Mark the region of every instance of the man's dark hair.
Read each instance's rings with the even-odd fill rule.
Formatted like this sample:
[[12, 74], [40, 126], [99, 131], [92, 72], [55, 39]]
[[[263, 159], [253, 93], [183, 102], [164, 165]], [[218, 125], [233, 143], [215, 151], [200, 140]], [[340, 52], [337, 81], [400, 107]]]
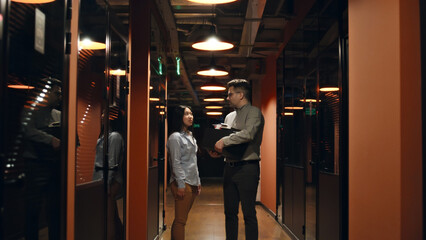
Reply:
[[187, 108], [191, 110], [191, 107], [183, 105], [178, 105], [180, 106], [173, 107], [168, 113], [168, 117], [167, 115], [168, 121], [169, 131], [169, 135], [174, 132], [179, 132], [182, 130], [183, 122], [183, 118], [186, 107]]
[[251, 101], [251, 88], [250, 84], [247, 80], [243, 79], [233, 79], [227, 83], [228, 89], [231, 87], [233, 87], [243, 92], [246, 99], [250, 101]]

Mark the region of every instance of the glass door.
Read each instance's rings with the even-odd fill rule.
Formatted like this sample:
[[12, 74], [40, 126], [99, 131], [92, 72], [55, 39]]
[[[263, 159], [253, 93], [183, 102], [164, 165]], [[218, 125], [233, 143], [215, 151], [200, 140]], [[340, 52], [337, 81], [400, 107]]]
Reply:
[[0, 202], [1, 206], [0, 231], [0, 239], [65, 239], [65, 214], [66, 170], [67, 108], [66, 98], [68, 89], [67, 58], [64, 47], [66, 27], [66, 1], [56, 1], [48, 3], [37, 3], [32, 4], [1, 0], [0, 5], [0, 110], [1, 114], [0, 127], [1, 144], [0, 151]]
[[[128, 31], [123, 22], [117, 15], [114, 8], [104, 1], [82, 1], [80, 6], [79, 33], [79, 43], [77, 103], [77, 138], [78, 136], [76, 167], [75, 214], [75, 239], [112, 239], [116, 240], [125, 239], [125, 214], [126, 162], [127, 82], [127, 41]], [[120, 8], [126, 13], [128, 9]]]

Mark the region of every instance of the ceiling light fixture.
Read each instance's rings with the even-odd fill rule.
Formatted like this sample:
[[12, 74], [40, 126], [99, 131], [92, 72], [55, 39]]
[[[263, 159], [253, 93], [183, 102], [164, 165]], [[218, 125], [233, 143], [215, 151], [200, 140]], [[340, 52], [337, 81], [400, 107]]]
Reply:
[[321, 90], [319, 91], [324, 92], [332, 92], [339, 91], [339, 88], [337, 87], [324, 87], [319, 89]]
[[197, 73], [198, 75], [207, 76], [217, 77], [220, 76], [227, 76], [228, 74], [228, 73], [224, 67], [216, 65], [213, 56], [211, 59], [211, 62], [209, 66], [201, 68]]
[[234, 2], [238, 0], [188, 0], [188, 1], [196, 3], [205, 4], [224, 4]]
[[224, 97], [219, 95], [213, 94], [214, 95], [210, 95], [205, 98], [204, 99], [205, 102], [220, 102], [225, 101], [225, 98]]
[[285, 109], [290, 110], [303, 110], [303, 107], [293, 106], [288, 106], [290, 107], [285, 107]]
[[215, 105], [209, 105], [204, 107], [207, 109], [223, 109], [223, 106]]
[[[317, 102], [317, 100], [315, 99], [300, 99], [301, 102]], [[321, 102], [321, 100], [318, 101]]]
[[218, 35], [215, 26], [211, 25], [210, 32], [209, 36], [201, 41], [198, 41], [192, 44], [192, 46], [194, 49], [206, 51], [222, 51], [231, 49], [235, 46], [233, 44], [225, 41], [222, 41], [220, 37]]
[[221, 112], [210, 111], [205, 113], [208, 115], [213, 116], [218, 116], [224, 114]]
[[56, 0], [12, 0], [12, 2], [22, 3], [31, 4], [38, 4], [49, 3], [54, 1]]
[[127, 73], [123, 70], [119, 69], [112, 69], [111, 71], [110, 69], [110, 74], [116, 76], [125, 76], [126, 74]]
[[27, 85], [15, 84], [10, 84], [9, 83], [8, 88], [17, 89], [24, 90], [33, 89], [36, 87]]
[[206, 51], [222, 51], [231, 49], [235, 46], [233, 44], [228, 42], [222, 41], [215, 35], [208, 37], [206, 40], [194, 43], [192, 46], [194, 49]]
[[79, 49], [97, 50], [101, 50], [106, 48], [106, 44], [104, 43], [99, 42], [95, 42], [87, 38], [79, 42]]
[[215, 80], [214, 76], [213, 79], [212, 79], [201, 86], [201, 90], [208, 91], [225, 91], [226, 89], [226, 87], [222, 85], [222, 84]]

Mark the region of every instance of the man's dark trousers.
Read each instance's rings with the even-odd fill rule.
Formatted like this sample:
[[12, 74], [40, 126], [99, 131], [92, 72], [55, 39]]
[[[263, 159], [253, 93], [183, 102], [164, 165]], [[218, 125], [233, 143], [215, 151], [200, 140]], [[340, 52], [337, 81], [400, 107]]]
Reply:
[[234, 164], [230, 163], [225, 163], [224, 174], [224, 181], [223, 186], [226, 230], [226, 240], [237, 240], [238, 236], [238, 219], [239, 204], [240, 200], [244, 217], [246, 240], [258, 240], [258, 224], [256, 214], [255, 205], [260, 172], [259, 161], [250, 161], [242, 164], [238, 163]]

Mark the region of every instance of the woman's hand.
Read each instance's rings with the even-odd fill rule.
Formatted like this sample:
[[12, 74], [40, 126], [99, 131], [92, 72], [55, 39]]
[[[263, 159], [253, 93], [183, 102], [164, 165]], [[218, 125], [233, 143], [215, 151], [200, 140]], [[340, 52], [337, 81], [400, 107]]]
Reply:
[[183, 199], [185, 194], [185, 188], [178, 188], [178, 190], [176, 194], [177, 194], [178, 199]]
[[198, 185], [198, 188], [197, 195], [200, 195], [201, 191], [201, 185]]

